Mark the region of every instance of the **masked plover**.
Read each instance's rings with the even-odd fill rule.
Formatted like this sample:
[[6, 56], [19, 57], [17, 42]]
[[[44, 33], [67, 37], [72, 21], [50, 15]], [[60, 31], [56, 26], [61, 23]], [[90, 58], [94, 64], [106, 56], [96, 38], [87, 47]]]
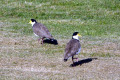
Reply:
[[72, 38], [67, 44], [65, 50], [64, 59], [65, 63], [68, 59], [68, 58], [72, 57], [72, 61], [74, 64], [74, 59], [76, 59], [78, 62], [78, 58], [75, 58], [73, 57], [76, 55], [79, 53], [80, 53], [81, 49], [81, 45], [79, 39], [79, 37], [83, 37], [78, 33], [80, 32], [74, 32], [72, 36]]
[[58, 41], [54, 39], [52, 35], [51, 35], [49, 31], [46, 27], [47, 26], [42, 25], [44, 24], [38, 23], [35, 19], [31, 19], [29, 23], [32, 24], [32, 28], [35, 35], [39, 37], [38, 41], [39, 43], [40, 39], [42, 39], [41, 44], [43, 44], [44, 39], [50, 40], [48, 41], [52, 43], [56, 42]]

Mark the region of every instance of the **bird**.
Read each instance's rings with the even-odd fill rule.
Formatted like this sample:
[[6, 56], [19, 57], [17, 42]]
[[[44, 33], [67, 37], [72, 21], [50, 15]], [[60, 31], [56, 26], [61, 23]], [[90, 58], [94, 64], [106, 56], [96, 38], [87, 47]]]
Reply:
[[79, 39], [81, 37], [83, 37], [78, 33], [80, 32], [74, 32], [72, 36], [72, 38], [67, 44], [65, 50], [64, 57], [64, 61], [65, 63], [68, 59], [68, 58], [72, 57], [72, 61], [74, 64], [74, 59], [76, 59], [78, 63], [78, 59], [79, 58], [74, 58], [75, 55], [79, 55], [77, 54], [80, 53], [81, 49], [81, 45]]
[[53, 37], [50, 33], [46, 26], [41, 23], [38, 23], [35, 19], [31, 19], [29, 23], [32, 24], [32, 28], [35, 35], [39, 37], [38, 41], [39, 43], [40, 39], [42, 39], [41, 44], [43, 44], [45, 37], [46, 39], [51, 41], [51, 45], [53, 41], [53, 45], [56, 40], [57, 43], [57, 40], [53, 38]]

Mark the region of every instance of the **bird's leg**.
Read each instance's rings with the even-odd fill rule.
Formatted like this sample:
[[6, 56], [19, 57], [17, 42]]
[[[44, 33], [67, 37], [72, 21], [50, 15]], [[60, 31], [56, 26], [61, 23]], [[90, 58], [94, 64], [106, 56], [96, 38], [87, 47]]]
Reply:
[[72, 61], [74, 65], [74, 56], [72, 56]]
[[41, 43], [43, 46], [43, 42], [44, 38], [43, 37]]
[[76, 59], [77, 63], [79, 61], [78, 58], [74, 58], [72, 59]]
[[78, 57], [77, 59], [77, 63], [79, 61]]
[[79, 61], [78, 56], [78, 55], [75, 56], [77, 57], [73, 59], [76, 59], [77, 63]]
[[38, 44], [39, 42], [41, 38], [39, 38], [38, 40]]
[[79, 61], [77, 57], [76, 59], [77, 63]]
[[74, 58], [72, 55], [72, 60], [74, 64], [74, 59], [76, 59], [77, 63], [79, 61], [78, 58]]

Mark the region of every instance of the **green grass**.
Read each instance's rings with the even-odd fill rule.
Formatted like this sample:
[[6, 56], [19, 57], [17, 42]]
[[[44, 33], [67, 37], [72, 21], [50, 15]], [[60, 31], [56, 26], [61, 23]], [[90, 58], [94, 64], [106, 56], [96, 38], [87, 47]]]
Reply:
[[47, 26], [51, 32], [54, 36], [56, 35], [69, 36], [69, 38], [74, 31], [79, 31], [82, 35], [87, 36], [85, 35], [92, 36], [103, 36], [103, 35], [107, 36], [111, 35], [120, 36], [120, 32], [119, 34], [120, 28], [120, 22], [119, 24], [120, 16], [120, 1], [118, 0], [100, 0], [102, 1], [96, 0], [90, 0], [92, 1], [86, 0], [67, 1], [61, 0], [46, 0], [42, 1], [37, 0], [33, 1], [25, 0], [18, 1], [14, 0], [11, 1], [7, 0], [1, 0], [1, 5], [0, 7], [1, 11], [0, 13], [1, 21], [6, 21], [14, 24], [16, 25], [9, 27], [12, 28], [16, 33], [19, 30], [20, 33], [26, 35], [32, 34], [32, 31], [30, 23], [29, 25], [28, 23], [31, 18], [33, 18]]

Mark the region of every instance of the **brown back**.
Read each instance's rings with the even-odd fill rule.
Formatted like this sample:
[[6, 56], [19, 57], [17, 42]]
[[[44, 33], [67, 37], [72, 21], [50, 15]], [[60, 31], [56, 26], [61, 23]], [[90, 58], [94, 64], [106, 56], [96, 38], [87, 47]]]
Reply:
[[52, 38], [52, 36], [49, 31], [46, 27], [47, 26], [42, 25], [44, 24], [39, 23], [35, 23], [33, 26], [33, 32], [39, 36], [39, 37]]
[[65, 50], [64, 59], [68, 59], [70, 57], [75, 55], [77, 53], [75, 52], [79, 52], [78, 51], [81, 46], [79, 40], [73, 39], [71, 39], [67, 44]]

